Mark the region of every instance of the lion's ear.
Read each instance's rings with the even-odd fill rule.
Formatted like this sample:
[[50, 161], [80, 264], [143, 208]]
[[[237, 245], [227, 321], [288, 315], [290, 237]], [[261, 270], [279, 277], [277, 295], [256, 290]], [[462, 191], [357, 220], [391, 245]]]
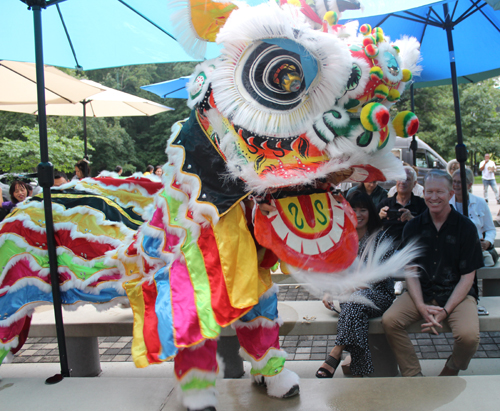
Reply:
[[207, 42], [214, 42], [219, 31], [223, 27], [231, 13], [238, 7], [231, 2], [222, 2], [207, 0], [170, 0], [168, 8], [172, 10], [171, 18], [173, 27], [173, 34], [188, 54], [195, 58], [203, 59], [206, 51]]

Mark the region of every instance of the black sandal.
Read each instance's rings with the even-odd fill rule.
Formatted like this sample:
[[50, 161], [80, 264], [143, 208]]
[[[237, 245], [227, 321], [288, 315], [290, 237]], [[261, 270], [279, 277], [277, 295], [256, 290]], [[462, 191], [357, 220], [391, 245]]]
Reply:
[[340, 359], [335, 358], [330, 355], [329, 354], [325, 362], [325, 363], [333, 368], [334, 370], [335, 371], [331, 372], [327, 369], [323, 367], [319, 368], [315, 375], [318, 378], [332, 378], [334, 374], [336, 369], [340, 363]]

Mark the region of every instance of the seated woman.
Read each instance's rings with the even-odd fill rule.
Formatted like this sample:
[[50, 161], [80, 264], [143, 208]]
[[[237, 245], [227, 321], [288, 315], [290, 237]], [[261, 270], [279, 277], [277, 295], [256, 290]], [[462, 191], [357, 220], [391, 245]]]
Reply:
[[[351, 355], [350, 373], [355, 376], [361, 376], [371, 374], [374, 370], [368, 343], [368, 320], [382, 315], [391, 305], [395, 299], [394, 288], [394, 282], [391, 277], [374, 284], [369, 288], [362, 289], [354, 292], [347, 302], [340, 304], [340, 308], [335, 345], [325, 361], [316, 373], [316, 378], [332, 378], [340, 362], [342, 353], [346, 349]], [[359, 241], [358, 256], [362, 256], [367, 244], [372, 244], [376, 247], [382, 239], [387, 238], [381, 230], [381, 222], [371, 198], [366, 194], [356, 189], [347, 199], [357, 216], [357, 230]], [[322, 301], [328, 309], [334, 309], [328, 295]], [[360, 296], [372, 302], [373, 306], [366, 305], [359, 302]], [[391, 249], [383, 258], [387, 259], [395, 250]], [[374, 241], [368, 241], [372, 235], [376, 235]]]
[[[468, 197], [468, 210], [469, 218], [476, 226], [481, 244], [485, 266], [492, 266], [498, 261], [498, 255], [494, 247], [494, 242], [496, 234], [496, 229], [494, 225], [491, 213], [487, 203], [483, 198], [470, 194], [474, 179], [471, 169], [465, 168], [466, 174], [467, 188], [469, 192]], [[463, 202], [462, 189], [460, 175], [460, 170], [456, 170], [452, 175], [453, 181], [453, 188], [455, 195], [451, 198], [450, 203], [457, 211], [463, 214]]]
[[[15, 206], [19, 203], [25, 200], [28, 196], [28, 189], [27, 184], [19, 180], [14, 180], [11, 185], [9, 191], [10, 196], [12, 201], [8, 201], [0, 203], [0, 208], [2, 208], [3, 213], [0, 213], [3, 217], [1, 219], [6, 216], [6, 214], [10, 213]], [[1, 197], [1, 190], [0, 195]]]

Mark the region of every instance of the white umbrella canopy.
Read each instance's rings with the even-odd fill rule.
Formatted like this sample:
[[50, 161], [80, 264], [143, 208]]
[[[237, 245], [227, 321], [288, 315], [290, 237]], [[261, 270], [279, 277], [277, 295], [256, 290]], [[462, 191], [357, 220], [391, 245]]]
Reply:
[[[57, 116], [79, 116], [84, 116], [83, 103], [86, 107], [85, 113], [86, 117], [105, 117], [138, 116], [150, 116], [173, 109], [155, 102], [104, 86], [91, 80], [77, 80], [81, 83], [102, 90], [96, 94], [86, 97], [77, 103], [59, 104], [53, 104], [49, 101], [46, 102], [46, 114]], [[0, 104], [0, 110], [38, 115], [38, 108], [36, 102], [29, 104]]]
[[[12, 61], [0, 60], [0, 105], [10, 105], [24, 103], [31, 103], [36, 105], [37, 100], [36, 77], [36, 69], [34, 63], [17, 62]], [[96, 83], [92, 85], [81, 81], [51, 66], [45, 66], [44, 70], [45, 74], [45, 90], [46, 102], [52, 104], [61, 104], [76, 103], [90, 96], [100, 92], [103, 89]]]

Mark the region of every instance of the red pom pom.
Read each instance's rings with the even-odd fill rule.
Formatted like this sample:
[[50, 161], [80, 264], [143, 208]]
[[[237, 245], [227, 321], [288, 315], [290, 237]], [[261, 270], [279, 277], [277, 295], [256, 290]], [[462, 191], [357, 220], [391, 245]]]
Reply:
[[377, 57], [379, 53], [379, 48], [372, 44], [370, 44], [366, 46], [364, 50], [367, 57], [372, 58], [373, 58]]

